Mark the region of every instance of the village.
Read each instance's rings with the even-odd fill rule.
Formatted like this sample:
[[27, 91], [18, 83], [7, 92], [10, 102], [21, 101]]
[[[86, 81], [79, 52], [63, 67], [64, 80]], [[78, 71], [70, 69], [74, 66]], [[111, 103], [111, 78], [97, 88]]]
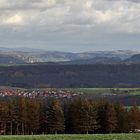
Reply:
[[78, 92], [74, 92], [69, 90], [59, 89], [27, 89], [7, 87], [0, 87], [0, 97], [21, 97], [36, 98], [45, 98], [49, 97], [62, 98], [69, 98], [67, 99], [72, 98], [80, 95], [83, 93]]

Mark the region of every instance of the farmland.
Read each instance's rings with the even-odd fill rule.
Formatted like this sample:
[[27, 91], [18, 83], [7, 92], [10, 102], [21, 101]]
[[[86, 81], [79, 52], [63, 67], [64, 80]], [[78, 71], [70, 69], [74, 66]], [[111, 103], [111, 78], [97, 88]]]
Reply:
[[115, 135], [111, 134], [113, 135], [54, 135], [38, 136], [2, 136], [1, 135], [0, 140], [139, 140], [140, 138], [140, 134], [113, 134]]
[[65, 89], [71, 91], [75, 92], [79, 92], [85, 94], [100, 94], [98, 95], [105, 94], [115, 94], [113, 93], [118, 94], [126, 94], [126, 93], [130, 95], [140, 95], [140, 88], [67, 88]]

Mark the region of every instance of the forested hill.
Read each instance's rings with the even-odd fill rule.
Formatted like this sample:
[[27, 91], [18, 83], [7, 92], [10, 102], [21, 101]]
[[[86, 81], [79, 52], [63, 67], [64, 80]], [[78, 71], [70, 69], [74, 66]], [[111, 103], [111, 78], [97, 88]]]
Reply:
[[24, 87], [28, 88], [35, 87], [88, 87], [140, 87], [140, 64], [134, 64], [128, 65], [124, 64], [108, 65], [100, 64], [97, 64], [93, 65], [32, 65], [14, 66], [0, 67], [0, 85], [3, 86], [9, 86]]

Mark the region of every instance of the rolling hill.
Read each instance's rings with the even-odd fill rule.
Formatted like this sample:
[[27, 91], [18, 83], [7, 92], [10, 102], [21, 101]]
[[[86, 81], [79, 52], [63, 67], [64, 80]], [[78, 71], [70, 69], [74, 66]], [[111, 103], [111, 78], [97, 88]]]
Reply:
[[14, 66], [0, 67], [0, 86], [5, 86], [24, 87], [28, 88], [37, 87], [35, 88], [39, 87], [70, 88], [108, 88], [106, 87], [113, 88], [125, 87], [127, 88], [140, 87], [140, 64], [128, 64], [130, 65], [124, 64], [103, 64], [71, 65], [44, 65], [46, 64], [42, 65], [36, 64], [38, 65], [30, 65]]

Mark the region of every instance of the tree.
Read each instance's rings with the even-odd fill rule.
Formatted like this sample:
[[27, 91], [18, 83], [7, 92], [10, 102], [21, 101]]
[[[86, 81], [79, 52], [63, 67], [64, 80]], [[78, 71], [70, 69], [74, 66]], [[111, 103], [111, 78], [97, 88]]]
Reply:
[[93, 132], [99, 128], [99, 126], [97, 120], [98, 116], [97, 115], [97, 106], [95, 102], [91, 101], [85, 100], [83, 104], [83, 108], [85, 108], [85, 112], [86, 112], [84, 119], [85, 119], [85, 124], [83, 124], [84, 126], [84, 130], [85, 128], [87, 135], [89, 132], [89, 131]]
[[40, 102], [40, 114], [39, 112], [40, 116], [40, 121], [39, 119], [40, 123], [39, 133], [44, 134], [47, 132], [47, 107], [44, 102]]
[[99, 133], [111, 133], [115, 131], [116, 130], [117, 122], [116, 112], [113, 104], [106, 102], [102, 101], [98, 103], [98, 119], [100, 127], [99, 129]]
[[140, 129], [140, 111], [138, 107], [136, 106], [135, 106], [131, 108], [130, 113], [130, 127], [132, 132], [136, 132], [137, 129]]
[[59, 132], [63, 132], [65, 127], [64, 124], [64, 114], [59, 101], [55, 100], [53, 101], [52, 102], [48, 110], [48, 119], [47, 123], [48, 121], [47, 125], [48, 131], [49, 133], [53, 133], [57, 134]]
[[106, 133], [106, 104], [108, 104], [103, 101], [100, 102], [98, 102], [98, 110], [97, 108], [98, 112], [98, 122], [100, 126], [99, 130], [98, 128], [98, 133]]
[[69, 121], [71, 128], [70, 126], [71, 130], [72, 130], [76, 133], [86, 133], [88, 134], [89, 132], [93, 132], [98, 128], [97, 117], [97, 112], [96, 107], [94, 102], [90, 102], [89, 100], [81, 99], [76, 99], [78, 100], [74, 100], [72, 104], [71, 104], [69, 109], [70, 115], [69, 113], [69, 118], [68, 123]]
[[19, 110], [21, 111], [19, 112], [20, 124], [20, 131], [22, 135], [24, 135], [26, 131], [27, 116], [27, 100], [29, 99], [22, 97], [18, 100]]
[[2, 101], [0, 103], [0, 133], [5, 135], [6, 133], [6, 129], [7, 131], [6, 126], [8, 119], [8, 104], [6, 102]]
[[124, 106], [120, 104], [116, 104], [115, 107], [116, 112], [117, 122], [116, 132], [119, 133], [126, 133], [130, 131], [129, 120], [130, 122], [129, 114], [127, 110]]
[[109, 104], [107, 105], [106, 116], [106, 131], [110, 133], [114, 132], [115, 131], [117, 126], [117, 122], [116, 111], [113, 104]]
[[40, 118], [40, 104], [38, 100], [34, 99], [30, 99], [29, 101], [28, 99], [27, 106], [27, 121], [26, 119], [27, 125], [27, 129], [29, 129], [25, 131], [28, 131], [28, 134], [37, 134], [38, 128], [39, 130]]

